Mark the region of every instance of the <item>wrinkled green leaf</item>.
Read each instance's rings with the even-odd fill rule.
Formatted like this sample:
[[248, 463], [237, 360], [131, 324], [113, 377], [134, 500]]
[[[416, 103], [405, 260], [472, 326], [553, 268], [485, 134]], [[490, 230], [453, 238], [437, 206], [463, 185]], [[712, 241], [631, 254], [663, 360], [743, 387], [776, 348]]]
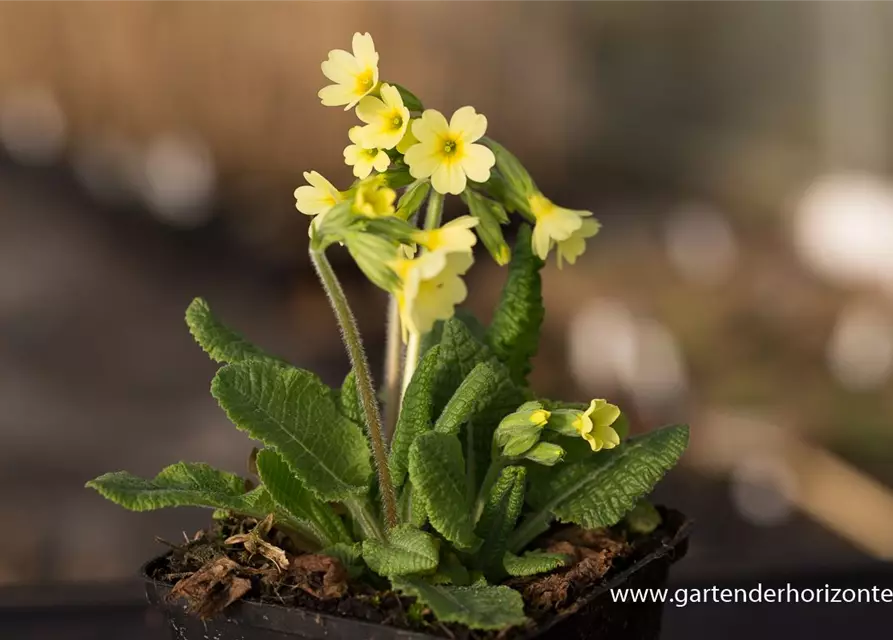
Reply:
[[186, 321], [190, 331], [196, 341], [202, 348], [214, 361], [222, 363], [234, 363], [257, 359], [272, 362], [286, 364], [282, 360], [268, 354], [248, 341], [238, 333], [232, 330], [217, 320], [214, 316], [205, 300], [201, 298], [195, 298], [186, 310]]
[[358, 392], [354, 371], [352, 369], [346, 376], [343, 382], [338, 395], [338, 402], [341, 413], [357, 424], [362, 425], [365, 423], [362, 406]]
[[489, 466], [493, 434], [501, 419], [524, 401], [524, 394], [511, 380], [507, 368], [496, 359], [488, 347], [475, 338], [463, 322], [453, 317], [445, 322], [441, 342], [440, 358], [435, 395], [435, 411], [444, 407], [463, 381], [478, 364], [487, 363], [492, 367], [497, 379], [497, 386], [487, 403], [476, 412], [473, 421], [468, 423], [463, 438], [465, 444], [468, 485], [475, 488], [480, 482], [483, 471]]
[[316, 533], [316, 537], [321, 546], [327, 547], [341, 542], [350, 543], [351, 539], [342, 521], [328, 504], [320, 501], [310, 492], [301, 483], [278, 453], [268, 448], [257, 453], [257, 466], [258, 474], [271, 497], [278, 507], [287, 513], [295, 520], [301, 522]]
[[429, 534], [424, 532], [409, 524], [402, 524], [390, 531], [386, 543], [371, 538], [362, 542], [363, 557], [370, 569], [381, 576], [395, 576], [411, 574], [431, 573], [436, 570], [439, 562], [439, 541]]
[[108, 473], [88, 482], [86, 486], [94, 489], [107, 499], [131, 511], [146, 511], [169, 507], [201, 507], [213, 509], [217, 517], [232, 512], [260, 519], [272, 513], [277, 523], [284, 525], [306, 536], [311, 540], [317, 540], [315, 532], [277, 506], [263, 485], [246, 492], [246, 480], [236, 475], [215, 469], [204, 463], [190, 463], [180, 462], [165, 468], [153, 479], [144, 479], [123, 471]]
[[523, 600], [520, 593], [508, 587], [476, 584], [464, 587], [434, 585], [419, 579], [400, 578], [392, 581], [394, 588], [408, 595], [413, 596], [429, 607], [440, 622], [455, 622], [475, 629], [496, 630], [526, 623], [523, 607]]
[[507, 546], [508, 539], [523, 508], [525, 487], [526, 469], [520, 466], [510, 466], [503, 469], [491, 490], [476, 528], [477, 535], [484, 540], [477, 554], [478, 564], [487, 573], [495, 576], [500, 570]]
[[538, 350], [540, 329], [544, 318], [544, 309], [540, 271], [544, 264], [532, 251], [530, 226], [522, 225], [518, 234], [509, 268], [508, 278], [488, 333], [488, 342], [499, 360], [506, 364], [515, 383], [524, 385], [531, 368], [531, 360]]
[[428, 521], [424, 503], [418, 498], [418, 494], [412, 490], [412, 484], [406, 484], [403, 488], [398, 499], [398, 504], [399, 520], [402, 522], [412, 524], [420, 528], [424, 526]]
[[409, 463], [409, 473], [414, 492], [423, 503], [430, 522], [439, 533], [460, 548], [471, 548], [476, 542], [473, 522], [467, 497], [465, 467], [461, 444], [457, 437], [443, 433], [429, 432], [418, 437], [410, 450]]
[[526, 500], [540, 512], [550, 512], [561, 521], [575, 523], [588, 529], [614, 525], [629, 512], [641, 497], [649, 493], [666, 472], [675, 465], [687, 446], [689, 435], [688, 425], [674, 425], [629, 440], [614, 449], [599, 452], [584, 460], [565, 463], [551, 469], [535, 468], [530, 469], [531, 480]]
[[441, 559], [436, 573], [429, 578], [432, 583], [437, 584], [448, 584], [458, 586], [464, 586], [471, 583], [471, 579], [469, 571], [462, 563], [457, 555], [446, 547], [441, 549]]
[[432, 430], [434, 411], [434, 391], [439, 361], [440, 346], [435, 346], [425, 354], [414, 373], [404, 396], [394, 435], [389, 458], [389, 466], [393, 483], [397, 489], [402, 486], [407, 472], [410, 447], [419, 435]]
[[306, 488], [323, 501], [338, 501], [367, 491], [371, 468], [369, 447], [361, 428], [340, 413], [332, 399], [329, 388], [310, 372], [255, 360], [226, 366], [219, 370], [212, 383], [212, 393], [237, 427], [277, 451]]
[[231, 510], [244, 513], [255, 508], [258, 494], [246, 491], [245, 480], [237, 475], [215, 469], [203, 463], [189, 463], [181, 462], [164, 468], [154, 479], [144, 479], [123, 471], [108, 473], [86, 483], [87, 487], [94, 489], [106, 498], [132, 511], [149, 511], [167, 507], [192, 506]]
[[509, 575], [518, 577], [534, 575], [549, 572], [561, 567], [568, 566], [572, 560], [568, 555], [531, 551], [519, 556], [510, 553], [506, 553], [503, 559], [503, 566]]
[[475, 366], [462, 382], [447, 404], [434, 426], [435, 431], [454, 435], [459, 433], [461, 425], [474, 417], [492, 402], [495, 394], [499, 390], [500, 380], [499, 375], [492, 364], [485, 362], [481, 362]]

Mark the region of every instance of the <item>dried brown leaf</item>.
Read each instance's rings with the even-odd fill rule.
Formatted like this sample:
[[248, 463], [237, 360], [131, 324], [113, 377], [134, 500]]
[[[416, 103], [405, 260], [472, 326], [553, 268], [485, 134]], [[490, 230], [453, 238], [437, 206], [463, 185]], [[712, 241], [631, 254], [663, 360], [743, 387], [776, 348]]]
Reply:
[[193, 574], [178, 581], [171, 590], [170, 599], [181, 598], [186, 600], [190, 610], [203, 619], [209, 619], [243, 596], [251, 589], [251, 581], [236, 575], [241, 566], [226, 557], [220, 557], [209, 562]]
[[347, 592], [348, 584], [348, 573], [342, 564], [334, 557], [312, 554], [305, 554], [293, 558], [289, 569], [297, 587], [319, 598], [339, 598]]

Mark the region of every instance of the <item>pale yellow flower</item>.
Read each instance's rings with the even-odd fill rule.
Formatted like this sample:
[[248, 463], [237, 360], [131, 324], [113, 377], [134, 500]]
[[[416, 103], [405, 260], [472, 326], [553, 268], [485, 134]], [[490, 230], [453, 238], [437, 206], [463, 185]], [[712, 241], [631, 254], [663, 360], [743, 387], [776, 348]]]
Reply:
[[597, 220], [591, 218], [587, 218], [582, 221], [581, 227], [575, 231], [566, 239], [556, 243], [557, 259], [558, 267], [562, 268], [564, 259], [571, 265], [576, 263], [577, 258], [585, 252], [586, 244], [586, 239], [596, 235], [599, 231], [601, 226]]
[[415, 232], [412, 237], [413, 241], [431, 251], [442, 251], [446, 253], [459, 252], [470, 252], [478, 239], [470, 229], [478, 225], [478, 219], [471, 216], [462, 216], [445, 224], [440, 228], [429, 230], [420, 230]]
[[474, 143], [486, 133], [487, 117], [476, 113], [473, 107], [467, 106], [459, 109], [454, 113], [449, 123], [441, 113], [432, 109], [426, 110], [419, 119], [413, 121], [412, 131], [419, 142], [406, 151], [404, 158], [410, 169], [410, 174], [416, 179], [430, 177], [433, 188], [440, 193], [458, 195], [465, 190], [467, 178], [480, 183], [489, 179], [491, 170], [495, 163], [495, 157], [492, 151], [483, 145]]
[[395, 211], [394, 203], [396, 198], [396, 192], [392, 189], [383, 185], [377, 178], [361, 184], [356, 191], [354, 203], [354, 209], [358, 214], [369, 217], [381, 217], [393, 215]]
[[[542, 260], [546, 259], [553, 242], [564, 242], [581, 229], [584, 218], [593, 215], [588, 211], [580, 211], [567, 209], [555, 205], [541, 193], [537, 192], [527, 198], [532, 213], [536, 221], [532, 237], [532, 249]], [[568, 253], [573, 247], [573, 242], [568, 248]]]
[[344, 197], [332, 184], [316, 171], [302, 173], [308, 184], [295, 189], [296, 208], [301, 212], [307, 215], [321, 215], [326, 213], [336, 204], [342, 201]]
[[442, 251], [428, 251], [413, 259], [397, 259], [390, 265], [402, 283], [394, 293], [397, 299], [405, 340], [407, 333], [422, 334], [429, 332], [437, 320], [446, 320], [454, 315], [455, 307], [467, 297], [467, 288], [461, 277], [473, 264], [473, 255], [467, 252], [446, 253]]
[[579, 415], [573, 423], [574, 428], [589, 444], [593, 451], [613, 448], [620, 444], [620, 439], [618, 434], [611, 426], [620, 415], [620, 408], [602, 399], [593, 399], [587, 410]]
[[365, 148], [361, 143], [361, 127], [357, 126], [351, 128], [348, 133], [350, 139], [353, 144], [347, 146], [343, 153], [346, 164], [353, 167], [353, 175], [361, 180], [367, 178], [373, 170], [380, 172], [386, 171], [390, 163], [390, 158], [384, 150], [373, 147]]
[[360, 132], [365, 146], [383, 149], [390, 149], [396, 147], [404, 137], [410, 120], [410, 112], [405, 106], [398, 90], [393, 86], [383, 83], [380, 89], [380, 97], [368, 96], [362, 98], [357, 106], [357, 117], [366, 124]]
[[379, 57], [370, 34], [355, 33], [352, 42], [353, 53], [338, 49], [329, 52], [328, 59], [321, 64], [322, 73], [335, 84], [326, 86], [317, 93], [324, 106], [338, 106], [345, 105], [345, 111], [350, 109], [376, 88], [379, 78], [378, 61]]

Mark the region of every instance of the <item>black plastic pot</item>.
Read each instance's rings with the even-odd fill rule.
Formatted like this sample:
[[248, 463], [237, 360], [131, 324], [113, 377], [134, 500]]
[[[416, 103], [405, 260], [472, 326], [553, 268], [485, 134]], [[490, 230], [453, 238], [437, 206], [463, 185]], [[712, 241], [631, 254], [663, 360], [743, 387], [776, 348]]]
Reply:
[[[349, 618], [335, 616], [301, 608], [249, 601], [236, 602], [221, 615], [204, 622], [188, 612], [182, 603], [168, 601], [172, 585], [149, 578], [157, 564], [164, 561], [163, 556], [147, 563], [142, 570], [148, 601], [166, 614], [173, 640], [296, 640], [300, 638], [338, 640], [431, 640], [435, 636]], [[687, 552], [690, 522], [676, 512], [669, 512], [680, 520], [673, 535], [657, 544], [655, 549], [630, 566], [619, 572], [562, 613], [526, 635], [512, 636], [518, 640], [536, 638], [540, 640], [554, 639], [655, 640], [659, 639], [663, 604], [658, 602], [614, 602], [610, 590], [616, 588], [659, 589], [666, 585], [670, 566]]]

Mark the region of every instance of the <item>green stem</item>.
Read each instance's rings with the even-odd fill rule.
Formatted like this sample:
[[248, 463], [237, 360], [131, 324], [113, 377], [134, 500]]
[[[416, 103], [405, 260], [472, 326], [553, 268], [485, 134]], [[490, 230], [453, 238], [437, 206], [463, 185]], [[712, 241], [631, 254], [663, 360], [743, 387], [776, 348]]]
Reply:
[[395, 493], [390, 476], [386, 450], [382, 436], [380, 415], [369, 368], [355, 319], [339, 281], [324, 252], [311, 247], [310, 256], [324, 289], [328, 296], [333, 310], [341, 329], [343, 341], [348, 352], [355, 375], [357, 388], [365, 416], [368, 436], [371, 443], [377, 470], [379, 486], [385, 521], [389, 529], [398, 524]]
[[[404, 394], [411, 380], [417, 366], [420, 354], [421, 335], [412, 332], [409, 337], [407, 345], [404, 367], [402, 390]], [[432, 190], [428, 200], [424, 225], [424, 229], [429, 230], [439, 227], [442, 219], [444, 200], [444, 195]]]
[[399, 411], [399, 405], [401, 398], [401, 385], [400, 381], [401, 365], [400, 357], [402, 349], [401, 330], [398, 304], [395, 295], [390, 295], [389, 302], [387, 320], [386, 353], [385, 364], [384, 437], [386, 443], [390, 443], [393, 437]]
[[424, 223], [424, 229], [429, 230], [439, 227], [441, 222], [443, 210], [444, 199], [444, 195], [436, 191], [432, 190], [427, 204], [426, 215]]
[[378, 518], [374, 514], [367, 498], [351, 498], [342, 502], [350, 513], [352, 518], [360, 527], [366, 539], [375, 539], [383, 541], [387, 539]]

